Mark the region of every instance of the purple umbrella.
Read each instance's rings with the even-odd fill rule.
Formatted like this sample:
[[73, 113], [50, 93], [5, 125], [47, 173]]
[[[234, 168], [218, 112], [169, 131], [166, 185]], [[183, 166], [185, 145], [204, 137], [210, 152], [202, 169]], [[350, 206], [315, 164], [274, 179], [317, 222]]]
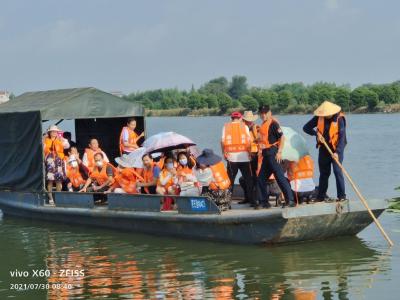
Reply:
[[157, 152], [165, 152], [170, 151], [176, 149], [184, 149], [191, 146], [196, 145], [193, 141], [186, 137], [182, 135], [178, 134], [174, 132], [162, 132], [157, 134], [150, 137], [144, 141], [143, 145], [147, 150], [148, 153]]

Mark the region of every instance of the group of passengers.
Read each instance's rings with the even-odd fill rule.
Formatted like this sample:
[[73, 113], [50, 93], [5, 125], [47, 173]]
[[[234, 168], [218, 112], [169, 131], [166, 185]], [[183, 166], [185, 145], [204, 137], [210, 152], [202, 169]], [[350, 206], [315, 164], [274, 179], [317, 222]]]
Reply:
[[[316, 193], [316, 201], [324, 201], [332, 163], [337, 182], [339, 200], [345, 199], [343, 176], [327, 151], [320, 147], [319, 159], [320, 175], [319, 189], [317, 191], [313, 180], [314, 170], [314, 163], [310, 155], [301, 156], [299, 161], [289, 161], [281, 159], [285, 140], [280, 124], [272, 115], [269, 106], [262, 106], [259, 110], [259, 116], [247, 110], [243, 115], [239, 112], [232, 112], [231, 121], [225, 124], [222, 131], [221, 149], [228, 166], [223, 163], [222, 158], [209, 149], [204, 149], [201, 155], [195, 158], [187, 149], [180, 149], [158, 155], [146, 154], [142, 156], [142, 167], [136, 169], [130, 160], [130, 154], [139, 148], [138, 141], [145, 135], [136, 133], [136, 120], [131, 118], [121, 132], [119, 142], [121, 157], [116, 158], [117, 168], [112, 164], [99, 146], [97, 139], [91, 139], [81, 160], [77, 149], [70, 140], [62, 136], [56, 125], [50, 127], [43, 141], [46, 166], [46, 177], [50, 203], [54, 202], [51, 193], [55, 182], [56, 191], [61, 191], [64, 187], [70, 191], [104, 193], [155, 194], [164, 195], [166, 199], [170, 195], [194, 196], [205, 195], [213, 199], [222, 210], [230, 208], [230, 202], [235, 180], [239, 169], [242, 175], [239, 180], [244, 192], [244, 200], [238, 204], [248, 203], [256, 209], [270, 208], [269, 196], [274, 196], [277, 200], [282, 198], [283, 206], [294, 206], [300, 202], [309, 200]], [[304, 132], [317, 135], [319, 147], [325, 139], [338, 159], [342, 159], [342, 153], [346, 142], [344, 117], [340, 107], [326, 100], [315, 112], [316, 116], [305, 125]], [[255, 121], [260, 117], [262, 122], [259, 126]]]
[[[143, 168], [134, 168], [129, 154], [139, 148], [138, 141], [143, 137], [143, 133], [139, 135], [135, 133], [136, 119], [128, 119], [127, 126], [122, 129], [120, 137], [120, 150], [121, 156], [115, 159], [117, 166], [112, 165], [106, 154], [100, 147], [97, 139], [91, 139], [81, 159], [77, 148], [70, 139], [65, 137], [57, 126], [53, 125], [49, 128], [43, 142], [45, 158], [47, 187], [48, 191], [52, 191], [55, 183], [56, 191], [66, 190], [76, 192], [110, 193], [147, 194], [193, 196], [206, 195], [210, 197], [223, 209], [227, 209], [230, 204], [230, 180], [221, 157], [214, 154], [212, 150], [206, 148], [201, 155], [196, 158], [186, 149], [177, 150], [165, 153], [145, 154], [142, 157]], [[54, 205], [53, 194], [49, 192], [49, 203]]]

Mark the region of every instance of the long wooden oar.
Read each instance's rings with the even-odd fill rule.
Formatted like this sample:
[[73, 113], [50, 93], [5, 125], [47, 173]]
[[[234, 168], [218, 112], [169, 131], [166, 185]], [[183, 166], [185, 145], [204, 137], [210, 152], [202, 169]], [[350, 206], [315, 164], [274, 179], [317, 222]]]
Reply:
[[367, 202], [353, 181], [351, 177], [335, 155], [334, 154], [326, 142], [323, 136], [318, 133], [319, 139], [321, 141], [332, 157], [341, 169], [349, 181], [357, 195], [369, 213], [373, 220], [384, 237], [390, 246], [394, 245], [392, 241], [386, 233], [385, 231], [376, 217], [370, 208]]

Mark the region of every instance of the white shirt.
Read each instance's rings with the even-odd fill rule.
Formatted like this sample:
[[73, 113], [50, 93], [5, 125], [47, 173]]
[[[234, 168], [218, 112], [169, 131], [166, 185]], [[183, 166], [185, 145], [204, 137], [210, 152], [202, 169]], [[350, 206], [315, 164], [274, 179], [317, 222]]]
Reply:
[[204, 170], [195, 168], [194, 172], [197, 179], [201, 186], [209, 186], [210, 182], [214, 182], [214, 178], [212, 170], [209, 168], [205, 168]]
[[309, 178], [305, 179], [298, 179], [290, 181], [291, 189], [296, 192], [310, 192], [315, 190], [315, 186], [314, 182], [312, 178]]
[[[243, 152], [228, 152], [227, 155], [227, 160], [231, 162], [249, 162], [250, 160], [250, 156], [249, 152], [245, 151], [241, 151]], [[247, 127], [244, 123], [246, 134], [250, 140], [251, 138], [248, 126]], [[222, 139], [220, 140], [224, 141], [225, 137], [225, 127], [223, 127], [222, 132]], [[241, 122], [239, 121], [235, 121], [235, 123]]]
[[[87, 168], [89, 165], [88, 159], [87, 157], [87, 153], [85, 152], [83, 156], [82, 160], [83, 166], [84, 164]], [[102, 155], [103, 153], [104, 161], [108, 163], [109, 161], [109, 160], [107, 156], [104, 151], [101, 151]]]

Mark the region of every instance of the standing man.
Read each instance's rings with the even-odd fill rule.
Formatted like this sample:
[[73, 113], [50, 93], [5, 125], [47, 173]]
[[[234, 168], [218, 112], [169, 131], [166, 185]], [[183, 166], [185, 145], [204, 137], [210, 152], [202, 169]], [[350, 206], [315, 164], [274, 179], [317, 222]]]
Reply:
[[[284, 144], [284, 136], [278, 122], [272, 117], [272, 113], [269, 106], [267, 105], [260, 107], [259, 113], [263, 123], [262, 124], [259, 131], [259, 143], [262, 150], [262, 162], [259, 175], [258, 176], [258, 182], [260, 191], [259, 196], [259, 203], [265, 208], [269, 208], [270, 204], [266, 200], [268, 196], [267, 185], [266, 186], [267, 180], [273, 173], [276, 180], [285, 197], [285, 203], [283, 207], [288, 205], [291, 207], [295, 206], [293, 194], [289, 183], [285, 176], [282, 168], [280, 164], [282, 160], [282, 151]], [[259, 208], [258, 204], [255, 209]]]
[[304, 125], [303, 129], [306, 134], [317, 136], [317, 146], [319, 149], [318, 163], [320, 172], [319, 185], [317, 200], [321, 202], [325, 200], [328, 187], [329, 177], [331, 173], [331, 166], [333, 166], [333, 171], [336, 179], [337, 195], [338, 200], [346, 200], [344, 176], [341, 169], [332, 157], [324, 145], [322, 145], [322, 140], [324, 139], [338, 160], [342, 163], [344, 156], [344, 149], [347, 143], [346, 134], [346, 121], [344, 115], [341, 111], [341, 107], [328, 101], [324, 101], [315, 111], [312, 119]]
[[[250, 192], [252, 198], [255, 199], [257, 198], [257, 179], [258, 157], [259, 147], [257, 143], [259, 129], [259, 125], [254, 123], [258, 118], [258, 114], [254, 115], [252, 111], [245, 111], [242, 118], [244, 123], [249, 128], [251, 146], [250, 147], [250, 163], [252, 175], [252, 184], [253, 188]], [[245, 181], [243, 177], [239, 179], [239, 181], [245, 194], [245, 200], [247, 197], [246, 195], [248, 192], [246, 189]], [[247, 201], [246, 200], [239, 202], [239, 204], [247, 203]]]
[[[227, 161], [227, 166], [229, 178], [232, 184], [232, 191], [238, 170], [240, 170], [245, 182], [246, 191], [252, 191], [253, 189], [251, 168], [250, 165], [250, 154], [251, 140], [248, 127], [241, 121], [242, 117], [241, 112], [233, 112], [231, 115], [231, 122], [225, 124], [222, 133], [221, 146], [224, 157]], [[245, 201], [249, 203], [253, 202], [251, 193], [247, 193]]]
[[120, 151], [121, 155], [125, 154], [129, 154], [135, 150], [139, 147], [137, 143], [140, 138], [144, 136], [144, 135], [143, 131], [140, 135], [137, 135], [135, 131], [136, 127], [137, 124], [135, 119], [133, 118], [129, 118], [127, 122], [127, 126], [123, 127], [123, 128], [120, 135]]

